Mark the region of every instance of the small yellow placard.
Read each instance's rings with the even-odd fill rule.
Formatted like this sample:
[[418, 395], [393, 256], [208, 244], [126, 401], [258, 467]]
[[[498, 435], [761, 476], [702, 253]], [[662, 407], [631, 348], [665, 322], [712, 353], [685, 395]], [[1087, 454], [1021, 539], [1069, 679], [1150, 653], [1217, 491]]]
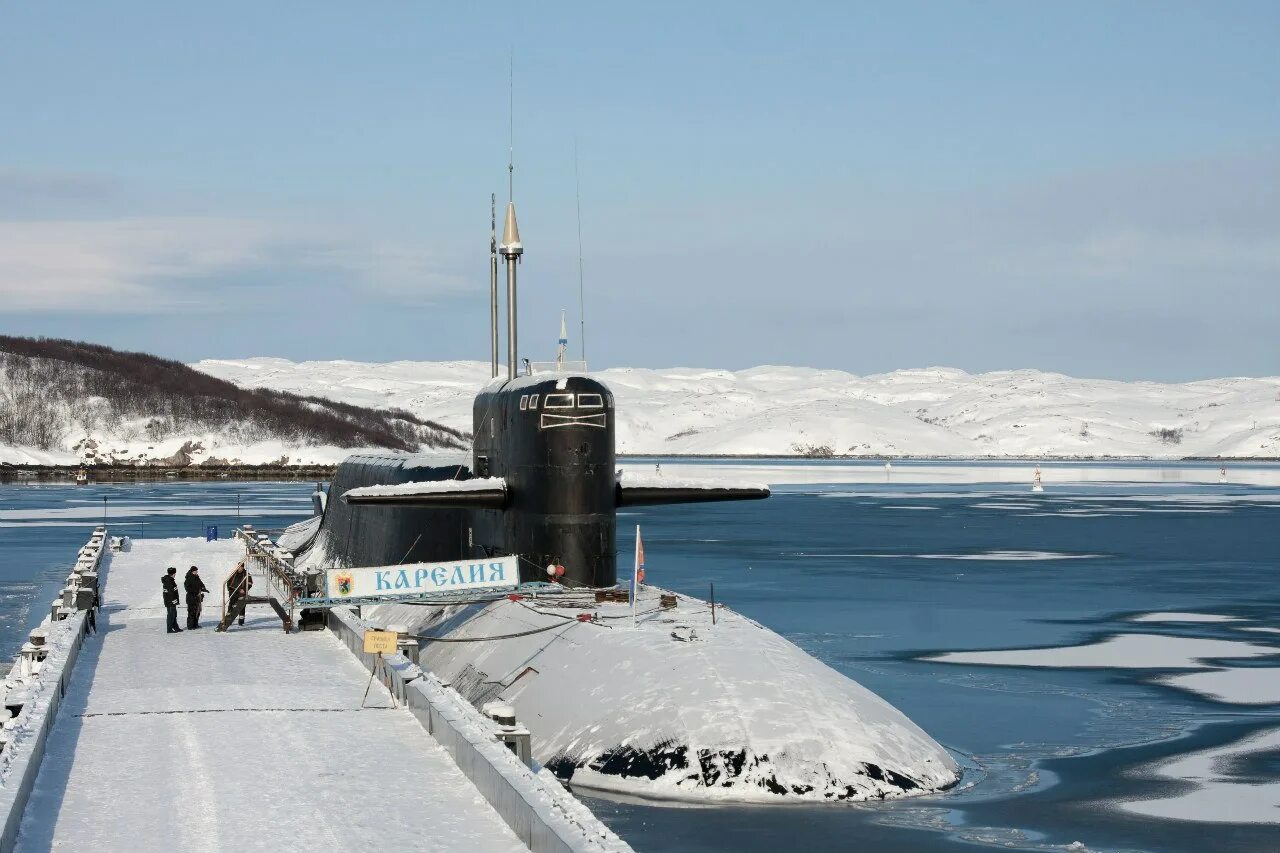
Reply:
[[393, 632], [369, 630], [364, 633], [363, 644], [363, 651], [367, 653], [396, 654], [398, 635]]

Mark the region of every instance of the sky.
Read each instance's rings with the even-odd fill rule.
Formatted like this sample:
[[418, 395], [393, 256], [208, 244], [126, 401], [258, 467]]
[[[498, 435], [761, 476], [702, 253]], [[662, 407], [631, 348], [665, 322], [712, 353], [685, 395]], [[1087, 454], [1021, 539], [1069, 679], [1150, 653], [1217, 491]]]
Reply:
[[489, 198], [506, 202], [508, 147], [514, 136], [514, 192], [526, 254], [519, 268], [521, 355], [553, 359], [561, 309], [568, 310], [571, 356], [580, 355], [577, 184], [580, 200], [587, 359], [593, 367], [804, 365], [868, 374], [933, 364], [977, 371], [1032, 368], [1093, 377], [1179, 381], [1222, 376], [1280, 374], [1280, 10], [1276, 2], [968, 2], [452, 4], [417, 2], [0, 3], [0, 333], [78, 338], [187, 360], [258, 356], [369, 361], [487, 359]]

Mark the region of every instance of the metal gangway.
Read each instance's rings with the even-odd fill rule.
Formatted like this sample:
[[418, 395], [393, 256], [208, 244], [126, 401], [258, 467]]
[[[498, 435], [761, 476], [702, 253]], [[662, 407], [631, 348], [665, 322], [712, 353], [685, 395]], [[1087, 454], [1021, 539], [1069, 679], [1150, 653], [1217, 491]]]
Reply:
[[[267, 595], [245, 595], [245, 604], [268, 603], [280, 619], [286, 632], [291, 632], [297, 624], [298, 603], [307, 596], [306, 577], [293, 566], [291, 553], [272, 542], [269, 536], [256, 530], [251, 524], [235, 530], [234, 537], [242, 542], [246, 549], [245, 567], [249, 575], [263, 578]], [[226, 581], [222, 585], [222, 609], [218, 630], [226, 631], [237, 614], [229, 605]]]

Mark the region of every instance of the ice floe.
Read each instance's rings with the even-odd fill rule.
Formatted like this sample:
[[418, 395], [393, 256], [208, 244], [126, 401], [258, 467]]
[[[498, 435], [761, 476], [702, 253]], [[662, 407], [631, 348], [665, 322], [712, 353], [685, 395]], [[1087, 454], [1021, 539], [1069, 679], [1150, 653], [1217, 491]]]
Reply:
[[1239, 668], [1219, 669], [1162, 678], [1159, 683], [1196, 693], [1212, 700], [1226, 703], [1251, 705], [1280, 704], [1280, 668]]
[[1214, 614], [1207, 614], [1187, 612], [1167, 611], [1140, 614], [1129, 619], [1134, 622], [1167, 622], [1190, 623], [1223, 623], [1240, 621], [1238, 617]]
[[1194, 784], [1189, 790], [1166, 797], [1125, 802], [1119, 807], [1129, 812], [1165, 819], [1214, 823], [1278, 824], [1280, 820], [1280, 781], [1262, 782], [1233, 776], [1230, 769], [1232, 764], [1247, 756], [1280, 750], [1280, 729], [1273, 729], [1252, 735], [1234, 743], [1182, 755], [1147, 766], [1142, 770], [1156, 778]]
[[1100, 554], [1076, 554], [1060, 552], [1008, 550], [995, 550], [966, 554], [940, 554], [918, 553], [901, 554], [887, 553], [844, 553], [822, 554], [803, 553], [787, 556], [799, 556], [821, 558], [912, 559], [978, 561], [1033, 561], [1094, 559], [1104, 557]]
[[1280, 654], [1279, 648], [1231, 640], [1178, 637], [1147, 634], [1119, 634], [1091, 644], [1043, 648], [952, 652], [925, 656], [927, 660], [958, 664], [1062, 668], [1173, 669], [1204, 669], [1202, 661], [1229, 658], [1251, 658]]
[[988, 561], [1031, 561], [1093, 559], [1100, 558], [1106, 555], [1084, 553], [1078, 554], [1058, 552], [1011, 550], [995, 550], [970, 554], [924, 554], [912, 555], [921, 559], [944, 560]]

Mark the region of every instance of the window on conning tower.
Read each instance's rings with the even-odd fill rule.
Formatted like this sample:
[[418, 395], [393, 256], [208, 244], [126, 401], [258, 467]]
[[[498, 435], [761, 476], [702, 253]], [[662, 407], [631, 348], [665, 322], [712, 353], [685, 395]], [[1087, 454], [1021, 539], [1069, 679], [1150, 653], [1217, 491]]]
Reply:
[[578, 408], [603, 408], [602, 396], [599, 394], [592, 393], [590, 394], [579, 394], [577, 398]]
[[547, 394], [544, 403], [544, 409], [565, 409], [574, 407], [574, 395], [566, 393], [564, 394]]

